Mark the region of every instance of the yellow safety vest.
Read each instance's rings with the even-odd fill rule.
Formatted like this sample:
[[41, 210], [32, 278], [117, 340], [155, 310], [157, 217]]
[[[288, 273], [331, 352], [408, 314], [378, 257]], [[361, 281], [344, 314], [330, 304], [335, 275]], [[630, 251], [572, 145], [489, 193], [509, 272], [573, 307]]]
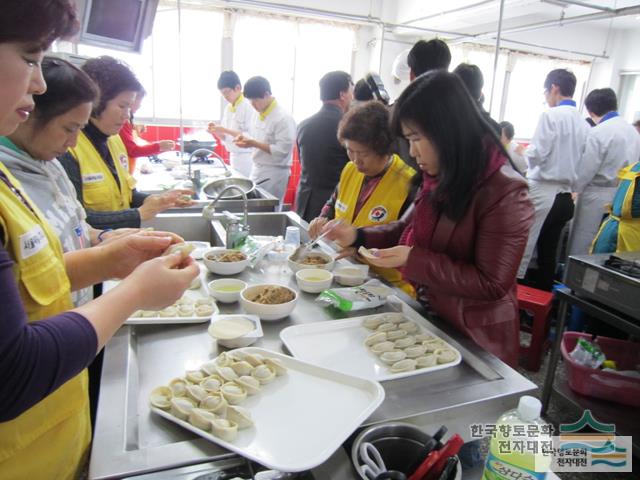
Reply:
[[[88, 452], [91, 436], [89, 412], [87, 373], [85, 369], [38, 403], [14, 419], [0, 424], [0, 478], [5, 479], [72, 479], [77, 477], [79, 468]], [[35, 214], [14, 194], [4, 182], [0, 180], [0, 224], [4, 232], [3, 244], [15, 262], [13, 270], [22, 300], [30, 321], [42, 319], [73, 308], [70, 292], [70, 283], [65, 271], [62, 248], [60, 242], [40, 211], [28, 198], [17, 179], [0, 162], [0, 169], [8, 178], [13, 187], [19, 190], [32, 208]]]
[[113, 135], [108, 138], [107, 143], [110, 153], [115, 165], [118, 176], [117, 183], [107, 165], [93, 145], [82, 131], [78, 137], [77, 146], [68, 150], [78, 162], [80, 168], [84, 206], [86, 209], [98, 211], [117, 211], [130, 208], [132, 197], [132, 191], [135, 186], [136, 180], [128, 173], [128, 156], [126, 148], [119, 135]]
[[[365, 175], [359, 172], [353, 162], [348, 162], [342, 171], [338, 189], [338, 194], [335, 205], [335, 218], [344, 220], [357, 227], [361, 227], [386, 224], [398, 219], [403, 205], [410, 191], [410, 182], [416, 171], [406, 164], [398, 155], [394, 154], [387, 170], [377, 186], [354, 218], [356, 204], [361, 190]], [[376, 267], [372, 266], [373, 270], [382, 276], [391, 283], [415, 297], [415, 291], [409, 283], [403, 281], [401, 274], [397, 269]]]

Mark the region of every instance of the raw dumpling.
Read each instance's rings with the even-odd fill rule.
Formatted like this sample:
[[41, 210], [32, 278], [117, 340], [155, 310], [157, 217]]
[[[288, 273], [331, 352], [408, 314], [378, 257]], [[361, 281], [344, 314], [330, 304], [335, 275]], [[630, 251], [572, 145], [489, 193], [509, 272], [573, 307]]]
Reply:
[[393, 364], [389, 370], [393, 373], [398, 373], [410, 371], [415, 369], [416, 365], [416, 361], [412, 359], [404, 359]]
[[387, 332], [387, 340], [391, 341], [395, 341], [400, 339], [406, 337], [408, 332], [406, 330], [402, 329], [396, 329], [398, 330], [394, 330]]
[[380, 355], [380, 359], [384, 362], [390, 365], [395, 364], [395, 363], [405, 359], [407, 355], [404, 351], [400, 350], [392, 350], [394, 351], [385, 352]]
[[422, 345], [411, 345], [411, 346], [404, 348], [404, 353], [405, 352], [408, 358], [415, 358], [423, 356], [426, 352], [426, 348]]
[[274, 379], [276, 375], [274, 371], [268, 366], [263, 364], [256, 367], [251, 371], [251, 376], [257, 379], [262, 385], [270, 383]]
[[211, 421], [211, 432], [216, 436], [225, 441], [232, 441], [236, 438], [237, 434], [238, 426], [236, 423], [226, 419], [220, 418]]
[[195, 402], [198, 403], [208, 396], [209, 393], [202, 387], [199, 385], [186, 385], [186, 396], [191, 399]]
[[170, 413], [180, 419], [184, 420], [188, 420], [189, 415], [191, 411], [197, 406], [191, 399], [184, 397], [175, 397], [170, 400], [171, 407], [170, 408]]
[[249, 428], [254, 424], [250, 413], [248, 409], [238, 406], [229, 406], [227, 410], [227, 419], [237, 424], [239, 429]]
[[183, 257], [187, 257], [195, 248], [193, 244], [182, 242], [181, 243], [171, 244], [162, 254], [162, 256], [165, 256], [173, 254], [177, 252], [181, 252]]
[[235, 373], [239, 376], [248, 375], [250, 374], [254, 367], [250, 364], [247, 362], [243, 360], [244, 361], [235, 362], [230, 364], [230, 368], [232, 368]]
[[435, 353], [437, 360], [437, 364], [443, 364], [450, 363], [455, 361], [457, 357], [457, 353], [453, 350], [448, 348], [444, 348], [436, 351]]
[[377, 315], [375, 316], [367, 317], [363, 320], [362, 325], [366, 328], [373, 330], [377, 329], [377, 327], [385, 321], [383, 317], [381, 315]]
[[387, 332], [376, 332], [367, 336], [365, 340], [364, 341], [364, 345], [369, 347], [373, 345], [384, 341], [387, 340]]
[[394, 343], [389, 341], [384, 341], [386, 342], [381, 342], [376, 344], [371, 347], [371, 351], [377, 354], [382, 354], [380, 353], [391, 351], [395, 349], [395, 347]]
[[171, 406], [170, 402], [173, 397], [172, 391], [169, 387], [161, 386], [156, 388], [151, 392], [150, 397], [150, 401], [151, 405], [157, 408], [164, 410], [168, 410]]
[[264, 364], [274, 371], [277, 376], [285, 375], [287, 373], [287, 369], [283, 363], [280, 359], [276, 358], [264, 357]]
[[171, 389], [174, 397], [181, 397], [186, 395], [186, 387], [188, 383], [185, 379], [179, 378], [175, 378], [168, 384]]
[[410, 346], [415, 344], [415, 338], [410, 335], [406, 335], [408, 336], [399, 339], [394, 342], [395, 347], [399, 349], [402, 349]]
[[426, 368], [435, 366], [437, 362], [437, 359], [435, 354], [429, 354], [427, 355], [421, 356], [415, 359], [416, 361], [416, 367], [419, 368]]
[[245, 375], [238, 378], [235, 382], [236, 383], [246, 390], [249, 395], [253, 395], [260, 392], [260, 384], [259, 380], [251, 376]]
[[198, 408], [193, 408], [189, 414], [188, 421], [190, 423], [198, 428], [208, 431], [212, 430], [211, 429], [211, 422], [218, 418], [215, 414], [210, 411], [204, 409]]
[[419, 327], [415, 322], [411, 321], [407, 321], [399, 324], [399, 328], [404, 330], [408, 332], [409, 333], [414, 333], [418, 331]]
[[226, 399], [229, 404], [234, 405], [238, 404], [244, 401], [247, 397], [247, 393], [242, 387], [235, 383], [231, 382], [223, 384], [220, 390], [221, 395]]
[[211, 394], [204, 399], [199, 404], [200, 408], [210, 411], [215, 414], [221, 416], [225, 416], [228, 407], [228, 403], [226, 399], [219, 393]]
[[390, 322], [386, 322], [381, 324], [376, 328], [376, 331], [381, 332], [386, 332], [397, 329], [397, 324]]
[[223, 383], [217, 375], [213, 375], [203, 379], [200, 383], [200, 386], [209, 393], [213, 393], [218, 392]]

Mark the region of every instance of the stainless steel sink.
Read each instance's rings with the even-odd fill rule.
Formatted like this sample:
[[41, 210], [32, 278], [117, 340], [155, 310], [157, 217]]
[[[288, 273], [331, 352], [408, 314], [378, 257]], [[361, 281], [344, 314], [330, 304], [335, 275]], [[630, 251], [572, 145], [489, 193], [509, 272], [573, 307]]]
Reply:
[[[301, 243], [310, 240], [307, 232], [308, 224], [296, 214], [292, 212], [260, 212], [258, 213], [249, 213], [248, 218], [248, 222], [250, 229], [250, 235], [267, 236], [284, 236], [288, 226], [294, 226], [300, 228]], [[213, 232], [212, 245], [225, 245], [226, 241], [225, 216], [221, 214], [215, 214], [212, 222]]]
[[201, 212], [193, 213], [163, 213], [158, 215], [153, 219], [142, 224], [143, 228], [151, 227], [155, 230], [169, 231], [177, 234], [189, 241], [205, 241], [213, 243], [213, 229], [211, 221], [203, 217]]

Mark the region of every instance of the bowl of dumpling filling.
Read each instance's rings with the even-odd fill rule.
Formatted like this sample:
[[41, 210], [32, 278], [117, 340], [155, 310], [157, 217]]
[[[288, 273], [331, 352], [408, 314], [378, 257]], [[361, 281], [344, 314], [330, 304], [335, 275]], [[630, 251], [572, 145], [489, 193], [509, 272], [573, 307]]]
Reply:
[[261, 284], [249, 286], [242, 291], [240, 297], [240, 304], [246, 313], [259, 316], [261, 320], [278, 320], [284, 318], [290, 314], [295, 307], [297, 301], [298, 295], [296, 291], [286, 286], [277, 284]]
[[249, 262], [248, 258], [242, 251], [220, 248], [212, 248], [203, 253], [203, 260], [206, 266], [212, 273], [220, 275], [234, 275], [240, 273], [248, 266]]
[[312, 250], [306, 254], [303, 258], [297, 261], [293, 261], [290, 255], [288, 259], [288, 266], [294, 273], [303, 269], [317, 269], [332, 270], [335, 262], [332, 256], [327, 253], [320, 251]]

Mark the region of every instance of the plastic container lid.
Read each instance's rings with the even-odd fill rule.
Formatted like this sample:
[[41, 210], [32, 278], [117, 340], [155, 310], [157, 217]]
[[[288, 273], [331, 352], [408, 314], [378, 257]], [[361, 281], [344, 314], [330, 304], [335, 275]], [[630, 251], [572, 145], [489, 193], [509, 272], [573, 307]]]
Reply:
[[519, 401], [518, 407], [517, 409], [519, 417], [523, 420], [528, 421], [532, 421], [540, 417], [541, 409], [541, 402], [537, 398], [530, 396], [522, 396]]

